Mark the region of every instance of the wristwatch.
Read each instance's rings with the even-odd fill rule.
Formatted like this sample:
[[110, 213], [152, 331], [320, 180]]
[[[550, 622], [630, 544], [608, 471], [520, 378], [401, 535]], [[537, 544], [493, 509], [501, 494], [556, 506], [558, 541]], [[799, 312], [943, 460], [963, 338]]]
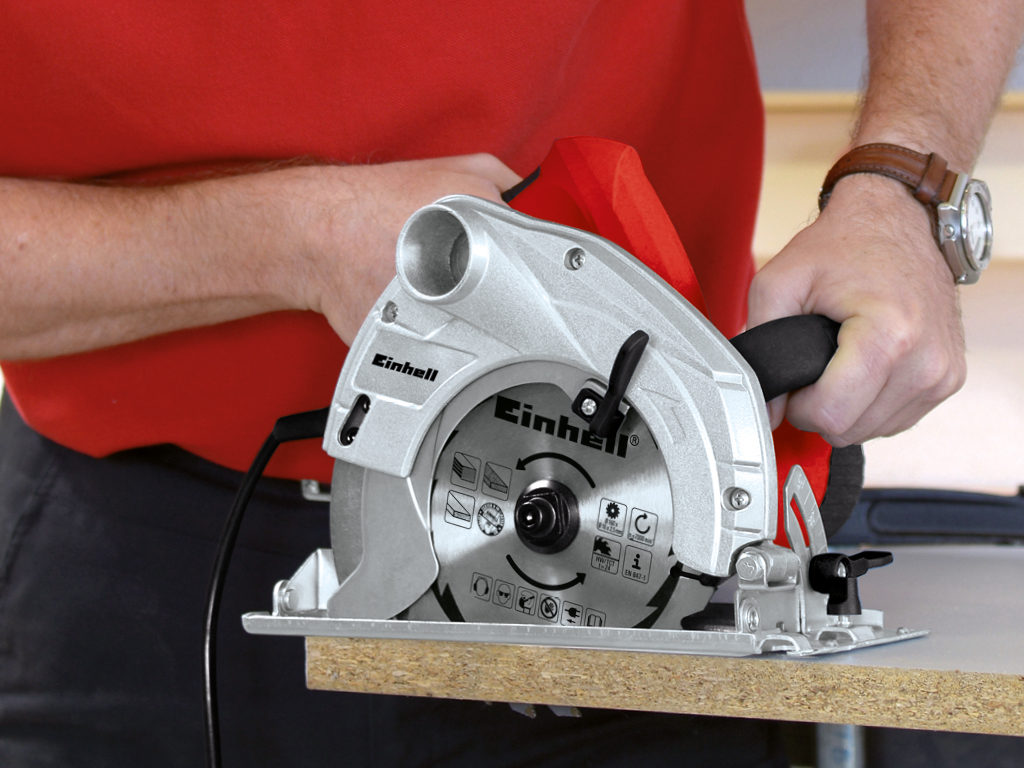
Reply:
[[892, 144], [876, 143], [858, 146], [842, 157], [827, 174], [819, 196], [819, 210], [824, 210], [836, 182], [844, 176], [859, 173], [871, 173], [883, 175], [901, 182], [910, 188], [914, 197], [928, 208], [934, 223], [937, 242], [958, 284], [975, 284], [991, 259], [993, 230], [990, 193], [985, 183], [966, 174], [948, 170], [947, 162], [935, 152], [927, 155]]

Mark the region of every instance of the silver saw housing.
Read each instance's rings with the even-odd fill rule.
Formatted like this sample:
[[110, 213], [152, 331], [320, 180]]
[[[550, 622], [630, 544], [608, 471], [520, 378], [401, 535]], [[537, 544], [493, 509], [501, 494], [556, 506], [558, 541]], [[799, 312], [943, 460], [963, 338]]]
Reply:
[[[785, 528], [801, 540], [792, 550], [775, 546], [778, 489], [775, 457], [764, 398], [752, 368], [704, 316], [636, 258], [601, 237], [529, 217], [483, 199], [452, 195], [420, 210], [409, 219], [398, 238], [395, 279], [381, 296], [352, 345], [335, 391], [323, 447], [336, 461], [331, 494], [331, 549], [315, 552], [293, 578], [277, 585], [273, 614], [246, 615], [245, 628], [257, 633], [430, 638], [737, 654], [777, 651], [800, 654], [829, 652], [919, 635], [884, 631], [880, 612], [866, 611], [854, 617], [826, 615], [826, 596], [809, 588], [807, 573], [809, 558], [826, 551], [820, 514], [802, 471], [795, 467], [785, 492], [799, 507], [811, 540], [806, 547], [790, 507]], [[650, 339], [624, 391], [621, 428], [601, 439], [569, 407], [582, 389], [605, 394], [620, 346], [638, 329]], [[680, 619], [703, 609], [718, 582], [738, 572], [734, 627], [682, 631]], [[560, 539], [529, 538], [532, 511], [549, 501], [567, 519]]]

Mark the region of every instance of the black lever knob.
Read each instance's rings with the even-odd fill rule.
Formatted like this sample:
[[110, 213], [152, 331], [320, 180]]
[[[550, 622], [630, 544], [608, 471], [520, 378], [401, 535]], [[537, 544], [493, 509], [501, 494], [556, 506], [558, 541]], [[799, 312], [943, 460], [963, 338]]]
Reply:
[[618, 409], [637, 366], [649, 341], [649, 335], [641, 330], [637, 330], [623, 343], [618, 352], [611, 371], [607, 390], [604, 397], [588, 388], [581, 389], [573, 402], [572, 411], [589, 424], [591, 432], [598, 437], [607, 438], [616, 434], [624, 418]]
[[857, 582], [858, 578], [866, 573], [869, 569], [884, 566], [894, 561], [891, 552], [877, 551], [864, 551], [851, 556], [835, 553], [817, 555], [811, 558], [809, 565], [809, 585], [813, 590], [828, 595], [827, 611], [828, 615], [858, 615], [862, 612]]

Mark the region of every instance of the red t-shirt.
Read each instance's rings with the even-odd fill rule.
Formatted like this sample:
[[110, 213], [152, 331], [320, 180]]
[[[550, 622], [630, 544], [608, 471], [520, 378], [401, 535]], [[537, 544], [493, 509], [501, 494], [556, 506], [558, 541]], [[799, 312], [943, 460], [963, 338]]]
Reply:
[[[738, 332], [745, 318], [746, 291], [753, 271], [750, 248], [761, 174], [763, 114], [742, 2], [576, 0], [490, 4], [473, 0], [431, 4], [402, 0], [352, 0], [342, 3], [179, 0], [159, 5], [116, 0], [85, 5], [64, 0], [18, 0], [0, 6], [4, 43], [0, 48], [0, 175], [71, 180], [161, 178], [162, 169], [202, 169], [227, 162], [311, 156], [336, 162], [371, 163], [490, 151], [523, 176], [535, 169], [557, 137], [598, 135], [634, 146], [692, 261], [712, 320], [727, 337]], [[3, 363], [10, 397], [31, 426], [59, 443], [96, 456], [140, 445], [169, 442], [224, 465], [245, 469], [278, 416], [328, 405], [346, 350], [320, 315], [284, 312], [168, 334], [104, 350], [41, 361]], [[283, 445], [268, 474], [329, 480], [331, 461], [314, 443]]]

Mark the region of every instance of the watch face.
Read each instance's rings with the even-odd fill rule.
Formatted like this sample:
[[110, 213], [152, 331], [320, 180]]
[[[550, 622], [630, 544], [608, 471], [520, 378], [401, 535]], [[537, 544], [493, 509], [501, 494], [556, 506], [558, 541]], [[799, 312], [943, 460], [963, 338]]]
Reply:
[[991, 255], [992, 226], [989, 199], [986, 187], [975, 181], [970, 184], [965, 192], [964, 203], [961, 216], [961, 230], [963, 234], [966, 255], [975, 269], [984, 269]]

